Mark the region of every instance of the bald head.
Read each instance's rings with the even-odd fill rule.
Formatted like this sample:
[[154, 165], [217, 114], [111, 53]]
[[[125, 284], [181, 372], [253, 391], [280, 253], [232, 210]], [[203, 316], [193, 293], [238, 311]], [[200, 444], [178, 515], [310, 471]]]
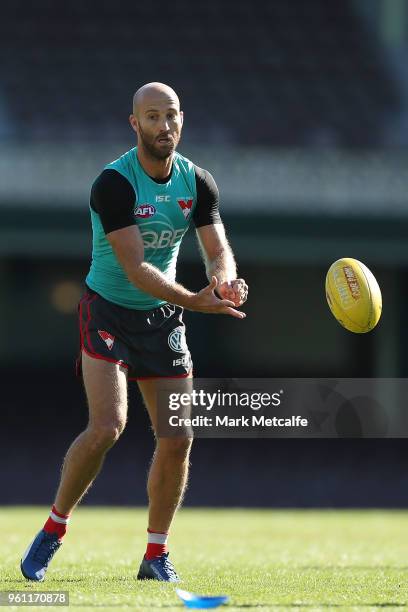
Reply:
[[152, 160], [166, 160], [171, 157], [179, 142], [183, 123], [183, 114], [180, 110], [179, 98], [173, 89], [167, 85], [157, 82], [153, 82], [144, 85], [133, 95], [133, 113], [129, 118], [130, 123], [138, 138], [138, 155], [148, 157]]
[[175, 106], [180, 110], [180, 104], [179, 99], [175, 91], [167, 85], [159, 82], [153, 82], [144, 85], [136, 91], [133, 97], [133, 114], [139, 116], [142, 109], [149, 105], [153, 105], [156, 103], [168, 103], [169, 106]]

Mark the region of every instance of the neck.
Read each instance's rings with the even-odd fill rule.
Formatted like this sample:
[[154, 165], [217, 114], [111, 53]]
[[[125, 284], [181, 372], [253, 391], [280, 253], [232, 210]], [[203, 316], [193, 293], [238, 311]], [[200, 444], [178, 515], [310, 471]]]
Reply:
[[154, 158], [144, 149], [143, 145], [139, 144], [137, 152], [138, 159], [141, 165], [147, 174], [153, 178], [158, 179], [163, 179], [167, 177], [170, 173], [172, 168], [173, 158], [173, 153], [167, 158], [162, 160], [158, 160]]

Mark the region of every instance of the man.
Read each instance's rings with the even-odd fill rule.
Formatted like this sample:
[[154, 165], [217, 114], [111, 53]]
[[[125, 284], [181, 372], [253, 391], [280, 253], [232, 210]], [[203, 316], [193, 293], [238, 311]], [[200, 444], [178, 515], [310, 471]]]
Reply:
[[[226, 314], [241, 319], [246, 315], [237, 310], [247, 299], [247, 287], [243, 279], [236, 279], [236, 267], [218, 211], [218, 191], [212, 176], [176, 152], [184, 119], [177, 95], [170, 87], [160, 83], [148, 83], [135, 92], [130, 123], [137, 135], [138, 145], [107, 166], [92, 185], [90, 206], [93, 234], [92, 264], [86, 279], [87, 290], [79, 305], [80, 351], [76, 370], [82, 374], [89, 407], [89, 424], [70, 447], [65, 458], [59, 487], [48, 519], [22, 557], [21, 572], [29, 580], [42, 581], [52, 558], [61, 545], [71, 515], [99, 472], [106, 453], [118, 439], [125, 426], [127, 417], [127, 380], [137, 380], [153, 426], [156, 432], [156, 382], [163, 377], [179, 377], [180, 392], [190, 389], [192, 372], [191, 357], [185, 341], [185, 330], [182, 318], [183, 308], [199, 312]], [[160, 438], [156, 436], [156, 447], [147, 482], [149, 508], [147, 548], [137, 578], [176, 582], [178, 577], [168, 557], [167, 538], [174, 515], [181, 502], [187, 479], [191, 438]], [[175, 282], [176, 260], [181, 240], [191, 221], [194, 222], [205, 261], [209, 285], [196, 294]]]

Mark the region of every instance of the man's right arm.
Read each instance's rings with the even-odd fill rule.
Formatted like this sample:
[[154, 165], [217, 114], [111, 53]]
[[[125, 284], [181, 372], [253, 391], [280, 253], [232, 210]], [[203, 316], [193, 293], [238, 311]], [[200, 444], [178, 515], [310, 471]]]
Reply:
[[194, 311], [209, 313], [229, 314], [238, 318], [244, 318], [244, 313], [235, 310], [233, 301], [220, 299], [213, 293], [217, 285], [217, 280], [215, 276], [209, 285], [197, 293], [193, 293], [180, 284], [168, 280], [158, 268], [144, 261], [144, 253], [143, 240], [137, 225], [133, 225], [112, 232], [106, 235], [118, 260], [130, 281], [137, 287], [143, 291], [158, 298]]
[[191, 310], [210, 313], [228, 314], [238, 318], [244, 318], [245, 314], [235, 309], [232, 301], [219, 299], [213, 291], [217, 285], [217, 280], [214, 276], [209, 285], [197, 293], [191, 292], [180, 284], [169, 280], [158, 268], [144, 261], [144, 252], [143, 239], [134, 218], [133, 211], [135, 195], [133, 189], [127, 179], [114, 170], [105, 170], [95, 182], [91, 193], [91, 206], [100, 216], [106, 237], [130, 282], [143, 291], [155, 297]]
[[152, 295], [157, 298], [189, 308], [189, 303], [195, 294], [187, 290], [181, 285], [169, 281], [158, 268], [144, 261], [144, 251], [143, 240], [139, 229], [137, 225], [132, 225], [106, 234], [106, 237], [110, 243], [118, 260], [125, 272], [129, 280], [141, 290]]

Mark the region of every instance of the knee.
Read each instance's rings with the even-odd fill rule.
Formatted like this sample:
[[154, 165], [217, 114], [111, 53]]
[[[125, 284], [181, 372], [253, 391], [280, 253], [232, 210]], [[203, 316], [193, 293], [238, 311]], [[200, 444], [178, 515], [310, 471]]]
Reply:
[[125, 428], [126, 422], [121, 420], [113, 420], [106, 423], [94, 424], [88, 427], [88, 430], [91, 436], [91, 443], [93, 448], [98, 449], [105, 449], [107, 450], [114, 445]]
[[169, 457], [169, 459], [183, 462], [188, 458], [192, 444], [192, 438], [182, 437], [177, 437], [173, 438], [162, 438], [158, 439], [157, 443], [157, 447], [160, 453], [164, 454]]

